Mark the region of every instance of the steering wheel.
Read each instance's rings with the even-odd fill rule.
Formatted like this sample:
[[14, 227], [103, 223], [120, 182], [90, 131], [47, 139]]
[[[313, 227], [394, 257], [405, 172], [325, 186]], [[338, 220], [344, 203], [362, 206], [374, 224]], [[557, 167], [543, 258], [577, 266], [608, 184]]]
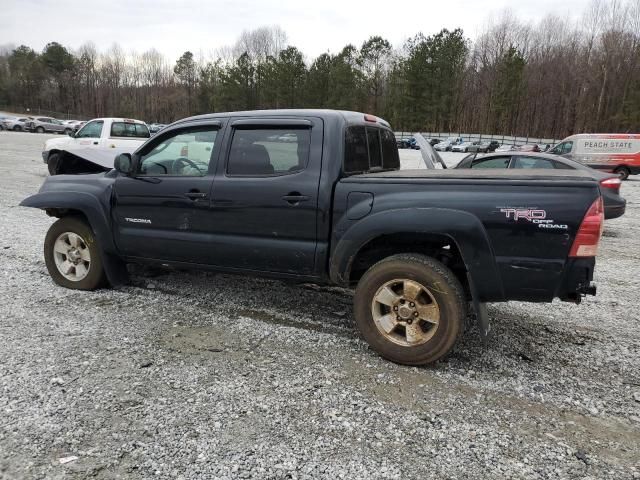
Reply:
[[172, 172], [177, 173], [181, 173], [183, 168], [185, 163], [192, 167], [196, 169], [200, 174], [204, 173], [197, 164], [185, 157], [179, 157], [172, 162], [172, 166], [171, 168]]

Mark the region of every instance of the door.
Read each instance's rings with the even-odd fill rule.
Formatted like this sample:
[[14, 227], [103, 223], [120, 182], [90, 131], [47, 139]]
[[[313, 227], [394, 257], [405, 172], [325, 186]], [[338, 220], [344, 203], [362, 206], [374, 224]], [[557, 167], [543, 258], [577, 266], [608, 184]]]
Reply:
[[211, 248], [211, 235], [213, 221], [209, 207], [215, 160], [218, 150], [218, 138], [221, 122], [201, 124], [174, 129], [164, 132], [147, 145], [134, 158], [137, 164], [136, 173], [130, 176], [119, 176], [115, 183], [115, 203], [112, 209], [118, 247], [126, 256], [160, 260], [209, 264], [215, 263], [215, 250]]
[[221, 266], [260, 271], [307, 275], [313, 273], [317, 237], [316, 220], [318, 213], [318, 190], [321, 168], [323, 128], [322, 120], [315, 118], [276, 118], [272, 119], [234, 119], [225, 140], [225, 161], [220, 161], [212, 192], [212, 206], [218, 261]]

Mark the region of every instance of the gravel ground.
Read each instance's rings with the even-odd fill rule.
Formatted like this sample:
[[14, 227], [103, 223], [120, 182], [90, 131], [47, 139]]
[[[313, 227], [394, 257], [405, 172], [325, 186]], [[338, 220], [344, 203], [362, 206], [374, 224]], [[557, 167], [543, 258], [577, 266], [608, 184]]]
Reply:
[[[622, 187], [629, 207], [625, 217], [607, 222], [596, 274], [598, 294], [579, 305], [514, 303], [490, 305], [495, 334], [483, 345], [472, 328], [446, 360], [427, 368], [401, 367], [378, 358], [354, 332], [349, 291], [208, 273], [162, 272], [138, 269], [129, 287], [81, 293], [54, 286], [42, 259], [42, 242], [51, 220], [41, 211], [17, 207], [20, 200], [37, 190], [47, 173], [39, 155], [46, 135], [0, 132], [0, 408], [0, 477], [7, 478], [349, 478], [527, 478], [640, 479], [640, 301], [637, 284], [640, 273], [640, 180], [634, 178]], [[404, 164], [416, 163], [418, 152], [402, 152]], [[454, 162], [461, 157], [447, 154], [446, 161]]]

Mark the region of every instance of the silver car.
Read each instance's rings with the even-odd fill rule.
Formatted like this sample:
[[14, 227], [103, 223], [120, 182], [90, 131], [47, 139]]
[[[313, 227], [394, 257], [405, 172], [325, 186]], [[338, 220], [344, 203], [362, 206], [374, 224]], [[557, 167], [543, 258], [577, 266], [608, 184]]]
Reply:
[[19, 131], [23, 131], [27, 130], [27, 123], [31, 121], [31, 119], [27, 117], [9, 117], [2, 119], [1, 123], [4, 129], [8, 130]]
[[67, 134], [73, 132], [73, 127], [66, 125], [61, 121], [50, 117], [33, 117], [29, 123], [28, 129], [32, 132], [41, 133], [49, 132], [58, 133], [65, 133]]

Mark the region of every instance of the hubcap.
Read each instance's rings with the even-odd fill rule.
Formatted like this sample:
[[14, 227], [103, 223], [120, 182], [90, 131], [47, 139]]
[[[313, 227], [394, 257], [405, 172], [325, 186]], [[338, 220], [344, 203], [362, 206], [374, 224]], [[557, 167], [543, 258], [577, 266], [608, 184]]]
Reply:
[[422, 344], [432, 338], [438, 328], [440, 317], [440, 312], [438, 304], [431, 292], [423, 285], [413, 280], [405, 279], [396, 279], [385, 283], [374, 295], [372, 303], [372, 315], [376, 326], [386, 339], [403, 346], [414, 346]]
[[78, 234], [71, 232], [65, 232], [58, 236], [54, 244], [54, 252], [53, 252], [55, 264], [59, 272], [67, 279], [73, 281], [79, 281], [85, 278], [89, 272], [91, 264], [90, 252], [87, 244]]

